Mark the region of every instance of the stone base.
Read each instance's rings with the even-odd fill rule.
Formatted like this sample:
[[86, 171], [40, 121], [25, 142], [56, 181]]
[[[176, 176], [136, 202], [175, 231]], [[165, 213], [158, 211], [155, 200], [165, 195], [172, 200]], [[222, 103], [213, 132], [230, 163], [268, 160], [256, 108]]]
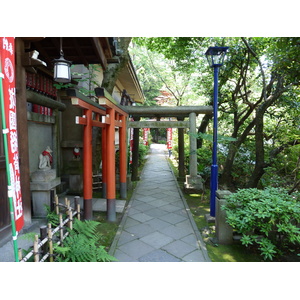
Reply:
[[205, 218], [207, 223], [215, 223], [215, 217], [214, 217], [209, 214], [205, 214]]
[[50, 191], [35, 191], [33, 192], [32, 193], [32, 201], [33, 215], [36, 217], [46, 217], [47, 213], [46, 210], [45, 205], [50, 206], [50, 200], [51, 202], [50, 195], [51, 197]]
[[54, 169], [41, 169], [36, 171], [31, 174], [31, 181], [34, 182], [38, 182], [42, 181], [43, 182], [47, 182], [52, 180], [56, 178], [56, 170]]
[[186, 175], [186, 180], [184, 184], [184, 190], [185, 192], [190, 194], [193, 193], [199, 193], [203, 192], [203, 188], [202, 177], [199, 175], [196, 176]]
[[83, 190], [83, 180], [82, 175], [69, 175], [69, 192], [72, 193], [77, 194], [81, 194]]
[[226, 211], [222, 210], [221, 207], [226, 204], [227, 200], [223, 198], [225, 198], [225, 196], [232, 194], [228, 191], [222, 191], [218, 190], [216, 193], [216, 237], [218, 241], [219, 244], [232, 244], [233, 242], [233, 230], [231, 226], [226, 222]]
[[48, 191], [53, 188], [60, 184], [61, 182], [60, 178], [58, 177], [50, 181], [40, 181], [30, 182], [30, 189], [32, 192], [35, 191]]
[[45, 205], [50, 206], [51, 196], [51, 190], [52, 190], [61, 183], [60, 177], [56, 177], [56, 169], [50, 169], [48, 170], [39, 170], [31, 174], [30, 188], [32, 195], [32, 201], [33, 215], [36, 217], [46, 217], [47, 211], [46, 213]]

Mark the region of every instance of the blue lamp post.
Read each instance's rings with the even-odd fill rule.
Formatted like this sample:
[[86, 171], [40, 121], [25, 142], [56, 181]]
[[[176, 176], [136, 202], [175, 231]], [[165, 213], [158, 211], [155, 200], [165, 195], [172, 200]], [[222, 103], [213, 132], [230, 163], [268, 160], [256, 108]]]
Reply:
[[210, 67], [214, 68], [214, 87], [213, 110], [213, 151], [212, 156], [211, 177], [210, 188], [211, 193], [210, 194], [210, 216], [215, 217], [215, 204], [216, 192], [218, 188], [218, 174], [217, 151], [217, 145], [218, 123], [218, 75], [219, 69], [223, 64], [224, 60], [228, 47], [209, 47], [205, 54], [208, 61]]

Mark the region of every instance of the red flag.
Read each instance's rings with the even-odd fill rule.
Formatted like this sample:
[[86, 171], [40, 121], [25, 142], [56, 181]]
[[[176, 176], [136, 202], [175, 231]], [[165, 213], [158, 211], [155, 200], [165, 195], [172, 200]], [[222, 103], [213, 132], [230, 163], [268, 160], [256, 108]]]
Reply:
[[16, 231], [20, 231], [24, 224], [20, 177], [20, 175], [18, 145], [17, 122], [16, 101], [15, 76], [15, 61], [14, 38], [10, 37], [0, 37], [0, 49], [1, 63], [3, 78], [2, 83], [3, 91], [6, 126], [8, 130], [7, 136], [8, 144], [8, 150], [9, 170], [6, 171], [10, 173], [10, 178], [9, 197], [13, 199], [15, 221], [16, 227]]

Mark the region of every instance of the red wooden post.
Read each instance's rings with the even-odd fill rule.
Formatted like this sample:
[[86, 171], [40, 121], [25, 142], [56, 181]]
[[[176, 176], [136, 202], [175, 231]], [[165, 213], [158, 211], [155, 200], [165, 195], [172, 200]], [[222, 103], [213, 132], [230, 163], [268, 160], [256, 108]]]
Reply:
[[127, 149], [126, 134], [127, 130], [126, 121], [126, 116], [122, 115], [121, 114], [120, 118], [122, 125], [119, 129], [119, 137], [120, 165], [120, 194], [121, 198], [126, 199], [127, 197], [127, 183], [126, 185], [127, 179]]
[[86, 125], [84, 126], [83, 143], [83, 187], [84, 209], [84, 219], [89, 220], [93, 219], [92, 218], [92, 174], [92, 118], [92, 111], [89, 109], [85, 110]]
[[115, 109], [110, 107], [107, 111], [109, 115], [109, 124], [107, 124], [107, 138], [106, 142], [107, 150], [106, 157], [107, 165], [106, 163], [107, 170], [106, 175], [107, 173], [107, 217], [108, 221], [115, 222], [116, 220], [116, 187], [115, 164]]
[[107, 126], [106, 126], [102, 128], [102, 194], [103, 198], [106, 198], [107, 184], [107, 148], [106, 144], [107, 138]]

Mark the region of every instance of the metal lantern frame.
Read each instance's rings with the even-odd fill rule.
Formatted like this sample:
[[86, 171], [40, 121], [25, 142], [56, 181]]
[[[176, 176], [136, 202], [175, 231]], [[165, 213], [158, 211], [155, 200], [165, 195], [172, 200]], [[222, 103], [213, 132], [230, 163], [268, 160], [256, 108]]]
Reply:
[[62, 48], [62, 38], [60, 38], [60, 55], [61, 55], [59, 59], [54, 59], [54, 81], [56, 82], [63, 83], [67, 83], [71, 82], [71, 68], [72, 62], [67, 60], [64, 58], [64, 54]]
[[211, 67], [220, 67], [223, 65], [227, 50], [230, 48], [228, 47], [220, 47], [216, 46], [214, 47], [209, 47], [205, 54], [209, 65]]

